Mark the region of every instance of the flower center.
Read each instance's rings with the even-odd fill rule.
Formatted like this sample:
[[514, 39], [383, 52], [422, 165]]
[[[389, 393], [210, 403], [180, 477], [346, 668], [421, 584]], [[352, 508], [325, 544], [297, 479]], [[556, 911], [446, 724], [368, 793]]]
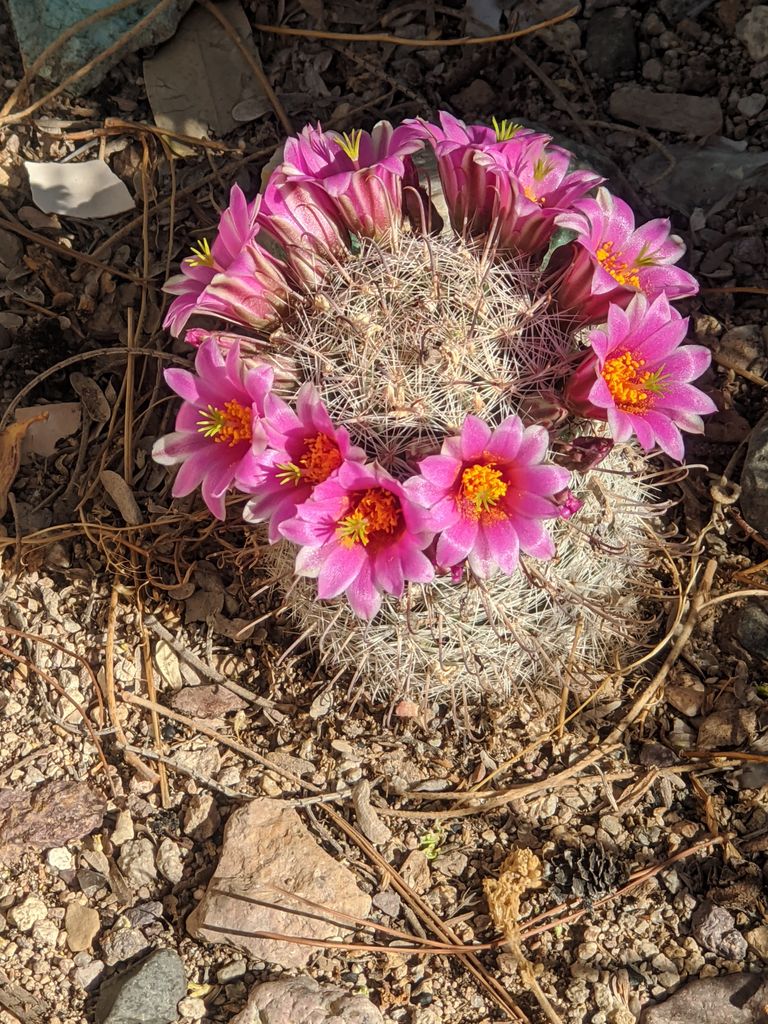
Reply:
[[499, 123], [495, 117], [492, 117], [492, 123], [496, 136], [497, 142], [501, 142], [510, 141], [520, 130], [522, 125], [504, 119]]
[[210, 244], [207, 239], [203, 238], [199, 243], [191, 248], [192, 254], [186, 261], [190, 267], [199, 267], [203, 266], [214, 267], [214, 262]]
[[219, 408], [209, 405], [198, 421], [198, 429], [206, 438], [211, 438], [217, 443], [226, 443], [231, 447], [241, 442], [250, 442], [252, 438], [252, 411], [250, 406], [245, 406], [233, 399], [225, 403], [223, 407]]
[[359, 159], [360, 144], [362, 136], [362, 130], [357, 129], [349, 133], [345, 132], [339, 137], [337, 136], [333, 139], [351, 160], [356, 161]]
[[400, 526], [401, 514], [398, 498], [393, 494], [382, 488], [374, 488], [363, 492], [354, 510], [339, 522], [336, 533], [345, 547], [353, 547], [357, 542], [367, 546], [371, 540], [382, 534], [391, 534]]
[[602, 375], [618, 409], [627, 413], [642, 414], [652, 407], [654, 398], [664, 394], [667, 377], [661, 370], [651, 372], [642, 370], [646, 360], [639, 359], [629, 352], [625, 352], [620, 356], [607, 360], [602, 370]]
[[461, 478], [461, 492], [463, 497], [474, 506], [474, 510], [478, 513], [491, 511], [504, 496], [507, 492], [508, 486], [502, 477], [502, 473], [495, 467], [495, 462], [486, 464], [477, 464], [469, 467], [463, 471]]
[[621, 258], [621, 254], [613, 252], [613, 243], [605, 240], [596, 251], [596, 257], [606, 272], [620, 285], [633, 287], [639, 289], [640, 283], [637, 266], [629, 264]]
[[295, 487], [302, 481], [315, 485], [322, 483], [342, 465], [343, 458], [336, 442], [323, 433], [319, 433], [304, 440], [304, 453], [299, 460], [299, 464], [291, 463], [280, 464], [278, 478], [281, 484], [292, 483]]

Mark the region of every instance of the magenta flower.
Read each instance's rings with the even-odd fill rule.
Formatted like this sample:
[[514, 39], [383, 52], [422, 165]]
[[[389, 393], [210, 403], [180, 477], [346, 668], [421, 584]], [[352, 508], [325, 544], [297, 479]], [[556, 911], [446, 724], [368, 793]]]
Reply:
[[704, 346], [682, 344], [688, 324], [661, 294], [650, 305], [643, 295], [636, 295], [625, 310], [613, 305], [609, 308], [607, 324], [588, 333], [592, 350], [581, 365], [572, 396], [566, 395], [575, 411], [582, 412], [577, 393], [585, 397], [587, 414], [607, 420], [613, 439], [624, 442], [634, 434], [645, 452], [657, 445], [672, 458], [682, 461], [684, 452], [681, 430], [696, 433], [703, 432], [702, 415], [717, 411], [713, 401], [690, 383], [701, 375], [710, 364], [711, 354]]
[[494, 172], [496, 185], [496, 200], [494, 237], [502, 248], [514, 248], [522, 254], [534, 254], [546, 248], [556, 228], [555, 219], [602, 182], [603, 178], [589, 171], [568, 172], [572, 156], [565, 150], [550, 144], [546, 136], [531, 135], [523, 137], [516, 148], [493, 147], [475, 156], [476, 162]]
[[213, 315], [247, 326], [262, 326], [275, 318], [276, 312], [284, 306], [289, 293], [284, 264], [268, 253], [254, 238], [260, 229], [259, 220], [260, 197], [249, 205], [240, 187], [234, 185], [230, 194], [230, 204], [221, 217], [217, 234], [212, 246], [205, 238], [192, 251], [192, 255], [182, 261], [180, 274], [169, 279], [164, 286], [165, 291], [177, 297], [172, 301], [163, 325], [176, 337], [193, 314]]
[[172, 489], [173, 497], [184, 497], [202, 484], [202, 496], [211, 513], [219, 519], [225, 519], [225, 495], [235, 479], [239, 466], [252, 450], [261, 451], [266, 445], [266, 436], [261, 423], [265, 401], [273, 381], [273, 370], [265, 365], [249, 365], [241, 359], [239, 345], [233, 343], [225, 357], [213, 340], [203, 342], [197, 350], [194, 373], [181, 369], [165, 370], [165, 381], [183, 400], [176, 418], [175, 431], [158, 439], [151, 453], [157, 462], [164, 465], [181, 464]]
[[358, 129], [350, 133], [323, 132], [320, 127], [306, 126], [298, 137], [287, 139], [284, 152], [284, 162], [278, 170], [288, 181], [303, 185], [309, 197], [323, 193], [333, 200], [347, 228], [356, 235], [377, 238], [383, 237], [398, 226], [402, 218], [402, 188], [406, 167], [411, 168], [410, 154], [422, 147], [424, 134], [420, 127], [406, 124], [393, 128], [389, 122], [379, 121], [370, 133]]
[[318, 579], [318, 598], [330, 599], [344, 593], [356, 614], [365, 619], [372, 619], [380, 608], [383, 592], [400, 598], [406, 581], [430, 583], [434, 576], [434, 567], [424, 552], [433, 535], [426, 526], [424, 513], [409, 500], [403, 487], [379, 466], [345, 462], [334, 475], [315, 488], [309, 500], [298, 506], [294, 517], [282, 523], [279, 533], [301, 546], [296, 561], [295, 571], [300, 575]]
[[602, 187], [594, 199], [587, 198], [576, 202], [572, 211], [557, 215], [556, 225], [576, 231], [573, 260], [558, 282], [556, 293], [559, 304], [583, 324], [598, 323], [606, 318], [610, 302], [625, 308], [634, 294], [641, 293], [651, 300], [663, 293], [671, 300], [696, 294], [699, 286], [694, 277], [675, 265], [685, 251], [682, 239], [670, 233], [669, 219], [654, 219], [636, 229], [631, 207]]
[[279, 526], [295, 514], [297, 506], [308, 500], [315, 488], [333, 476], [345, 461], [364, 462], [366, 453], [351, 444], [346, 430], [335, 428], [314, 386], [307, 382], [298, 392], [295, 412], [283, 401], [272, 394], [266, 396], [264, 425], [268, 447], [261, 453], [251, 451], [239, 466], [235, 485], [253, 496], [245, 506], [244, 517], [249, 522], [269, 521], [269, 540], [273, 543], [280, 539]]
[[349, 248], [349, 236], [335, 202], [318, 187], [309, 187], [288, 177], [279, 169], [271, 175], [261, 199], [258, 222], [284, 248], [290, 267], [302, 282], [312, 288], [322, 278], [327, 268], [326, 261], [337, 259], [346, 254]]
[[498, 187], [498, 173], [493, 162], [486, 159], [495, 156], [511, 162], [530, 139], [535, 138], [546, 140], [547, 136], [536, 136], [529, 130], [505, 120], [499, 123], [493, 120], [493, 128], [483, 125], [468, 125], [443, 110], [439, 114], [440, 126], [422, 120], [406, 122], [406, 124], [418, 125], [431, 142], [436, 156], [443, 192], [454, 229], [461, 234], [481, 235], [486, 234], [497, 215]]
[[544, 520], [558, 517], [562, 511], [551, 497], [566, 488], [571, 475], [564, 468], [542, 464], [548, 450], [549, 434], [540, 426], [525, 427], [518, 416], [509, 416], [494, 430], [477, 417], [467, 416], [458, 437], [448, 438], [443, 444], [440, 454], [428, 457], [419, 464], [419, 473], [406, 484], [409, 497], [429, 510], [429, 526], [437, 533], [436, 560], [440, 568], [451, 568], [466, 559], [476, 576], [486, 579], [498, 569], [509, 575], [516, 570], [520, 551], [546, 560], [554, 554], [554, 543], [544, 527]]

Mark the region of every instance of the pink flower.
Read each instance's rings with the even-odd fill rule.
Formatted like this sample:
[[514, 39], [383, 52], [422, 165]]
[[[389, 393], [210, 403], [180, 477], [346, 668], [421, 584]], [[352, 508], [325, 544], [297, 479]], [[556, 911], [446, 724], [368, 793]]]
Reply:
[[249, 204], [240, 188], [234, 185], [230, 194], [230, 204], [221, 217], [217, 234], [212, 246], [205, 238], [192, 250], [192, 254], [181, 262], [182, 273], [167, 280], [163, 290], [177, 297], [172, 301], [163, 325], [177, 337], [192, 314], [214, 315], [246, 326], [262, 326], [274, 319], [276, 312], [284, 306], [289, 290], [284, 274], [285, 266], [254, 240], [260, 228], [258, 219], [260, 198]]
[[566, 520], [570, 519], [582, 509], [584, 501], [576, 497], [570, 489], [566, 488], [552, 496], [555, 503], [559, 510], [559, 517]]
[[261, 425], [265, 401], [273, 381], [273, 370], [265, 365], [247, 366], [240, 357], [239, 345], [233, 343], [225, 357], [213, 340], [202, 342], [196, 353], [194, 373], [181, 369], [165, 370], [165, 381], [183, 400], [176, 418], [175, 432], [157, 439], [152, 452], [154, 459], [165, 466], [182, 463], [171, 490], [174, 497], [185, 497], [201, 484], [204, 501], [213, 515], [220, 519], [225, 519], [225, 495], [235, 479], [239, 466], [252, 450], [261, 451], [266, 445], [266, 436]]
[[242, 491], [255, 494], [245, 506], [244, 517], [249, 522], [269, 521], [269, 539], [273, 544], [280, 539], [279, 526], [295, 514], [297, 506], [309, 499], [315, 488], [334, 475], [345, 461], [365, 461], [365, 452], [350, 444], [347, 430], [335, 428], [314, 386], [307, 382], [298, 392], [295, 412], [283, 401], [272, 394], [266, 396], [264, 425], [268, 447], [262, 453], [252, 452], [247, 455], [238, 469], [236, 484]]
[[320, 127], [306, 126], [298, 137], [287, 139], [284, 152], [284, 161], [279, 170], [286, 180], [301, 184], [314, 196], [320, 190], [332, 198], [346, 227], [356, 235], [377, 238], [385, 236], [399, 225], [402, 218], [402, 185], [407, 166], [411, 164], [409, 155], [423, 146], [423, 131], [418, 127], [406, 124], [393, 128], [389, 122], [379, 121], [370, 134], [359, 129], [349, 133], [323, 132]]
[[636, 229], [631, 207], [602, 187], [595, 198], [576, 201], [572, 210], [556, 217], [556, 225], [577, 232], [572, 261], [557, 284], [556, 295], [560, 306], [586, 325], [606, 319], [610, 302], [625, 308], [634, 294], [641, 293], [651, 300], [663, 293], [671, 300], [697, 294], [698, 284], [690, 274], [674, 265], [686, 250], [681, 238], [670, 234], [669, 219], [654, 219]]
[[550, 145], [547, 136], [529, 135], [522, 138], [515, 149], [495, 147], [477, 155], [475, 161], [494, 173], [497, 186], [494, 237], [502, 248], [512, 248], [523, 254], [534, 254], [546, 248], [556, 228], [555, 219], [605, 179], [589, 171], [568, 171], [573, 156], [564, 149]]
[[[684, 452], [681, 430], [697, 433], [704, 431], [701, 415], [717, 411], [713, 401], [690, 383], [701, 375], [710, 364], [711, 353], [701, 345], [681, 345], [689, 324], [670, 306], [666, 296], [660, 295], [650, 305], [644, 296], [636, 295], [625, 310], [613, 305], [609, 308], [607, 324], [588, 333], [592, 350], [580, 368], [578, 390], [584, 395], [585, 381], [592, 382], [585, 397], [589, 414], [607, 420], [615, 441], [625, 441], [634, 434], [645, 452], [657, 445], [673, 459], [683, 460]], [[582, 412], [574, 395], [573, 411]]]
[[370, 620], [379, 611], [383, 592], [400, 598], [406, 581], [430, 583], [435, 569], [424, 553], [433, 536], [425, 526], [424, 515], [408, 498], [403, 487], [379, 466], [345, 462], [335, 475], [316, 487], [310, 498], [297, 508], [295, 517], [282, 523], [279, 533], [301, 546], [296, 561], [296, 573], [318, 579], [318, 598], [330, 599], [344, 593], [356, 615]]
[[349, 235], [334, 201], [319, 188], [293, 180], [277, 169], [271, 175], [261, 199], [258, 222], [284, 248], [290, 267], [302, 282], [312, 287], [322, 278], [327, 267], [326, 261], [336, 259], [346, 254], [349, 248]]
[[557, 517], [561, 510], [551, 498], [567, 486], [571, 474], [564, 468], [541, 464], [548, 451], [549, 436], [544, 428], [537, 426], [525, 427], [518, 416], [509, 416], [494, 430], [477, 417], [467, 416], [458, 437], [448, 438], [443, 444], [440, 454], [428, 457], [419, 464], [419, 475], [410, 479], [406, 486], [410, 497], [429, 510], [429, 525], [437, 534], [436, 561], [439, 567], [453, 567], [465, 559], [477, 577], [488, 578], [499, 568], [509, 575], [516, 570], [520, 551], [547, 560], [555, 553], [554, 543], [544, 527], [544, 520]]
[[487, 233], [497, 214], [498, 175], [494, 164], [485, 158], [496, 156], [512, 162], [527, 141], [533, 138], [547, 139], [547, 136], [536, 136], [529, 130], [505, 120], [500, 123], [493, 121], [493, 128], [482, 125], [468, 125], [443, 110], [439, 114], [440, 126], [422, 120], [405, 123], [420, 126], [431, 142], [436, 156], [443, 192], [454, 229], [461, 234], [482, 235]]

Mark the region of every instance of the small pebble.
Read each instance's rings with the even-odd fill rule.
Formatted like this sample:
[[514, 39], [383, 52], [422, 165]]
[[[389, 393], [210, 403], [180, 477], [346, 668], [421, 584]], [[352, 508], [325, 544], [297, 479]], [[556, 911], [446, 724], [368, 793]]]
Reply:
[[188, 1020], [201, 1020], [206, 1014], [206, 1006], [203, 1000], [197, 997], [184, 997], [178, 1004], [177, 1008], [179, 1016]]

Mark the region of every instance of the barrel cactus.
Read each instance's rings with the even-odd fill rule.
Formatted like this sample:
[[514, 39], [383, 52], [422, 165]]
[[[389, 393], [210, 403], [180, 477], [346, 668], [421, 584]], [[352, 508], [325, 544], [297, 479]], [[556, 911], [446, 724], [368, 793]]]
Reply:
[[[168, 369], [165, 380], [181, 399], [174, 432], [157, 440], [153, 457], [178, 468], [172, 494], [183, 497], [198, 488], [213, 517], [226, 518], [228, 501], [270, 542], [260, 567], [274, 588], [274, 604], [333, 674], [358, 680], [372, 691], [413, 698], [494, 693], [546, 707], [556, 702], [564, 680], [575, 693], [585, 692], [625, 653], [644, 641], [655, 615], [648, 605], [659, 557], [650, 522], [657, 511], [652, 454], [684, 458], [682, 431], [700, 432], [713, 404], [692, 382], [707, 368], [709, 353], [684, 342], [688, 323], [670, 303], [697, 291], [696, 281], [677, 265], [685, 247], [661, 218], [636, 227], [632, 210], [546, 136], [507, 122], [469, 126], [443, 112], [435, 124], [421, 119], [342, 135], [310, 126], [285, 144], [283, 161], [252, 201], [235, 185], [214, 240], [201, 240], [165, 287], [173, 297], [165, 325], [196, 348], [194, 370]], [[413, 155], [426, 146], [434, 155], [447, 218], [444, 224]]]

